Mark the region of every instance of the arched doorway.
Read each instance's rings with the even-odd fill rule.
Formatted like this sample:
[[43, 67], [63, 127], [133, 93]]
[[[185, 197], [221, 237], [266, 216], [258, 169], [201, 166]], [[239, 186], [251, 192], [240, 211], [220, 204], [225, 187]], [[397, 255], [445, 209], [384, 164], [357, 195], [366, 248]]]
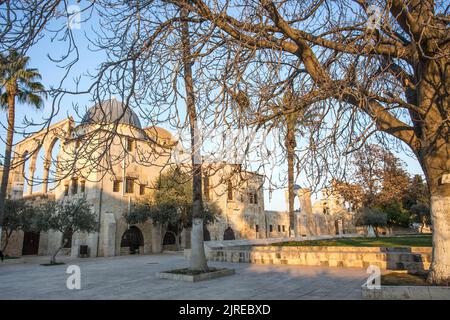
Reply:
[[203, 231], [204, 241], [210, 241], [211, 239], [209, 230], [205, 227], [204, 227]]
[[39, 247], [40, 233], [32, 232], [24, 232], [22, 255], [37, 255], [38, 253]]
[[138, 227], [134, 226], [132, 226], [127, 230], [125, 231], [122, 237], [121, 242], [121, 247], [129, 247], [129, 253], [132, 254], [139, 254], [140, 252], [140, 247], [145, 245], [144, 244], [144, 239], [141, 231]]
[[163, 238], [163, 250], [172, 251], [176, 251], [178, 250], [177, 245], [177, 238], [174, 232], [170, 231], [166, 231], [166, 232]]
[[225, 230], [223, 239], [226, 240], [235, 240], [235, 235], [233, 229], [230, 227], [229, 227]]

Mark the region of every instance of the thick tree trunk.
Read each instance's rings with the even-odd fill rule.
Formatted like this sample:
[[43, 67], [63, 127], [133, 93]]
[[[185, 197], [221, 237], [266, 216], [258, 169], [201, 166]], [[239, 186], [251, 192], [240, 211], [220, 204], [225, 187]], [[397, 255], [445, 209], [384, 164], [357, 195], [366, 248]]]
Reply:
[[429, 283], [444, 285], [450, 285], [450, 195], [435, 195], [431, 194], [431, 210], [433, 230], [433, 247], [432, 262], [428, 279]]
[[8, 94], [8, 123], [6, 143], [2, 178], [0, 188], [0, 247], [1, 247], [3, 224], [4, 217], [5, 213], [5, 204], [7, 193], [7, 188], [8, 184], [11, 161], [12, 148], [13, 144], [14, 125], [15, 119], [15, 98], [13, 94]]
[[9, 243], [10, 235], [11, 237], [11, 231], [9, 234], [6, 230], [5, 235], [5, 240], [0, 247], [0, 250], [3, 252], [5, 252], [7, 247]]
[[435, 39], [423, 43], [423, 51], [429, 56], [439, 56], [439, 59], [422, 58], [419, 63], [417, 77], [420, 81], [417, 87], [417, 100], [419, 108], [424, 111], [420, 117], [416, 117], [414, 124], [416, 136], [420, 142], [417, 146], [412, 146], [416, 153], [418, 159], [425, 174], [430, 193], [431, 215], [431, 221], [433, 228], [433, 248], [432, 261], [428, 281], [433, 284], [440, 285], [450, 284], [450, 182], [443, 177], [450, 175], [450, 129], [448, 125], [450, 105], [450, 97], [448, 93], [450, 86], [450, 71], [448, 55], [442, 55], [436, 52], [450, 52], [450, 43], [443, 43], [441, 48], [437, 49]]
[[[192, 75], [192, 59], [191, 54], [188, 22], [182, 22], [182, 29], [183, 60], [184, 72], [184, 76], [186, 95], [187, 112], [189, 117], [189, 121], [191, 138], [191, 152], [193, 180], [193, 201], [192, 214], [193, 220], [191, 234], [191, 250], [190, 269], [197, 271], [207, 271], [208, 267], [204, 247], [202, 210], [203, 212], [202, 193], [202, 164], [199, 135], [197, 124], [197, 117], [195, 105], [194, 87]], [[186, 9], [181, 9], [181, 18], [187, 17], [187, 13]]]

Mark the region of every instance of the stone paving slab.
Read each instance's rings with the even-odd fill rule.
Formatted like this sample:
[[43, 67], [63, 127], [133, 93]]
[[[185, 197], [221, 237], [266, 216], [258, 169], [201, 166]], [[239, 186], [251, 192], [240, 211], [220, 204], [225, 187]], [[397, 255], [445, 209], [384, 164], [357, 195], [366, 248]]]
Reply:
[[[66, 265], [46, 267], [39, 264], [46, 260], [42, 257], [37, 257], [35, 262], [30, 258], [25, 264], [5, 265], [0, 266], [0, 299], [185, 299], [189, 300], [204, 299], [260, 299], [264, 300], [279, 299], [362, 299], [361, 286], [367, 278], [366, 269], [348, 268], [332, 268], [301, 266], [269, 265], [258, 265], [223, 262], [209, 262], [209, 266], [235, 269], [235, 275], [196, 283], [183, 282], [157, 278], [156, 273], [166, 270], [186, 267], [187, 263], [182, 255], [161, 254], [157, 255], [127, 256], [106, 258], [74, 259], [64, 259]], [[70, 290], [66, 288], [66, 281], [69, 276], [66, 271], [69, 264], [78, 264], [81, 270], [81, 290]]]

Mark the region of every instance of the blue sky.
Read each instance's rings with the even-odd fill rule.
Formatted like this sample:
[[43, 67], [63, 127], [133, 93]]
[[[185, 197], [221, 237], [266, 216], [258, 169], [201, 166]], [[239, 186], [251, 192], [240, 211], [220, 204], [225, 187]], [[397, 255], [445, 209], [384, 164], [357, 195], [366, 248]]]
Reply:
[[[58, 58], [65, 54], [66, 44], [58, 41], [52, 41], [47, 35], [35, 46], [28, 53], [30, 60], [30, 67], [38, 68], [43, 78], [42, 82], [48, 88], [57, 86], [64, 74], [64, 70], [58, 67], [54, 62], [50, 61], [48, 54], [53, 58]], [[104, 56], [101, 52], [92, 52], [87, 49], [89, 45], [85, 38], [85, 34], [91, 34], [90, 26], [82, 24], [81, 29], [74, 29], [73, 33], [79, 48], [79, 60], [65, 82], [65, 88], [74, 88], [73, 81], [74, 77], [82, 76], [81, 87], [86, 87], [89, 83], [88, 77], [81, 75], [86, 75], [88, 71], [93, 72], [102, 61]], [[76, 96], [66, 96], [61, 103], [61, 108], [52, 120], [53, 123], [62, 120], [71, 115], [77, 120], [79, 120], [73, 107], [73, 104], [77, 104], [81, 114], [83, 109], [91, 105], [90, 95], [78, 95]], [[35, 110], [27, 106], [17, 104], [16, 125], [20, 126], [25, 118], [38, 122], [42, 122], [42, 119], [48, 117], [52, 111], [52, 101], [49, 99], [42, 110]], [[283, 190], [274, 190], [270, 198], [268, 190], [265, 190], [265, 207], [269, 210], [286, 210], [286, 208]], [[396, 153], [406, 164], [407, 171], [412, 174], [423, 174], [419, 164], [416, 160], [402, 153]], [[0, 117], [1, 126], [0, 129], [0, 134], [4, 140], [6, 133], [4, 126], [6, 126], [6, 112], [1, 112]], [[0, 142], [0, 151], [3, 156], [4, 150], [4, 143]], [[19, 141], [22, 137], [16, 134], [15, 141]], [[300, 185], [304, 185], [301, 180], [296, 182]], [[281, 172], [286, 170], [283, 167]], [[275, 170], [280, 170], [280, 168], [275, 168]], [[170, 131], [174, 131], [166, 127]]]

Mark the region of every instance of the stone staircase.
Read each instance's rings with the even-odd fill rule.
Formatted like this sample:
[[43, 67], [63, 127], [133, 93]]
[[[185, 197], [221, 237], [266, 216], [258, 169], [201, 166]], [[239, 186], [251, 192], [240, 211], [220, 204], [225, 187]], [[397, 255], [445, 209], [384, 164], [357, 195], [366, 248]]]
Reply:
[[309, 246], [289, 247], [259, 246], [247, 247], [238, 247], [218, 248], [210, 250], [207, 256], [210, 261], [220, 261], [263, 264], [286, 265], [320, 266], [335, 267], [347, 267], [366, 268], [371, 265], [379, 266], [381, 269], [396, 270], [423, 271], [429, 269], [431, 258], [431, 248], [425, 247], [367, 247]]

